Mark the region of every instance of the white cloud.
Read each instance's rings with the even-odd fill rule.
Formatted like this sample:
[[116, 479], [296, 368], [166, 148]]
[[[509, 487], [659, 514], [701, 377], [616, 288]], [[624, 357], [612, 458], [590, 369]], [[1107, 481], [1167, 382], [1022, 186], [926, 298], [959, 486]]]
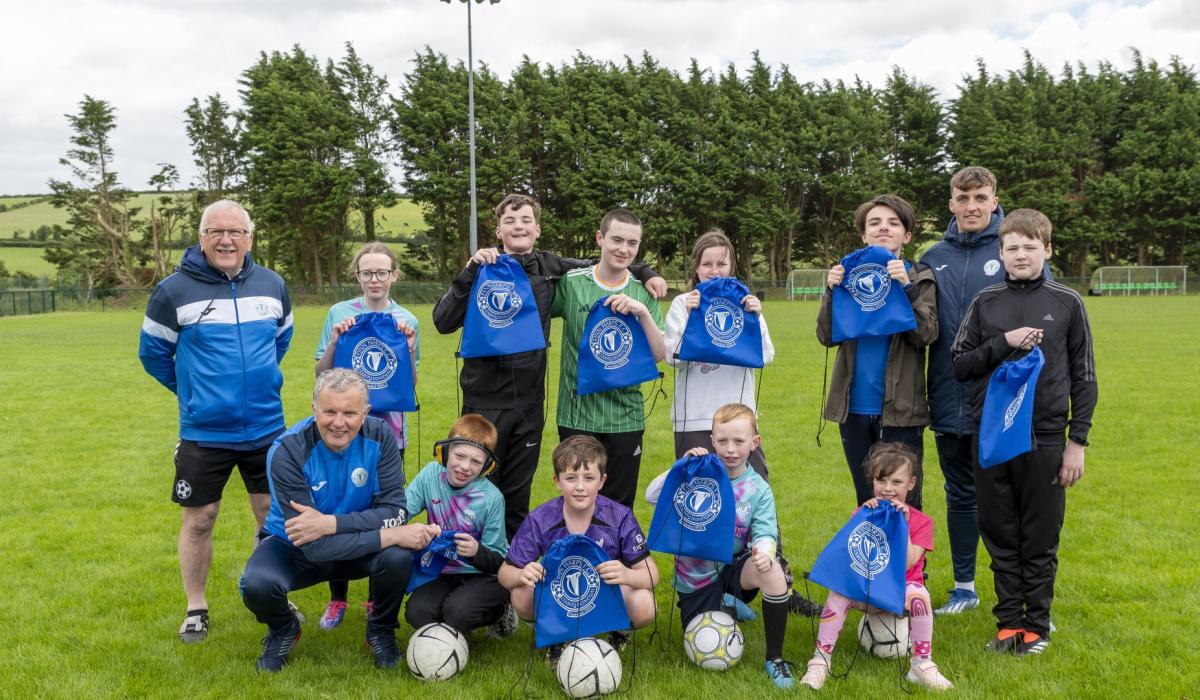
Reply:
[[[1200, 64], [1200, 3], [1182, 0], [1084, 2], [1077, 0], [996, 0], [987, 3], [899, 0], [789, 2], [784, 0], [504, 0], [499, 5], [473, 5], [475, 57], [506, 77], [525, 55], [541, 63], [568, 63], [577, 52], [616, 63], [647, 51], [664, 66], [683, 72], [692, 58], [718, 74], [731, 62], [744, 72], [755, 49], [774, 68], [786, 64], [800, 80], [861, 78], [880, 85], [895, 64], [948, 98], [981, 57], [994, 72], [1019, 68], [1024, 48], [1057, 74], [1064, 62], [1084, 61], [1091, 70], [1102, 60], [1127, 68], [1131, 46], [1164, 63], [1177, 54], [1189, 65]], [[217, 92], [236, 103], [239, 75], [265, 51], [287, 51], [295, 43], [324, 60], [340, 57], [345, 41], [352, 41], [363, 58], [396, 83], [410, 68], [413, 55], [428, 45], [456, 60], [466, 60], [466, 6], [426, 0], [123, 0], [43, 0], [6, 7], [4, 66], [0, 89], [0, 193], [45, 191], [46, 178], [66, 176], [57, 161], [66, 151], [70, 134], [64, 114], [74, 112], [84, 93], [110, 101], [119, 111], [114, 139], [118, 170], [127, 186], [143, 187], [159, 161], [173, 162], [190, 178], [191, 158], [181, 114], [191, 99]]]

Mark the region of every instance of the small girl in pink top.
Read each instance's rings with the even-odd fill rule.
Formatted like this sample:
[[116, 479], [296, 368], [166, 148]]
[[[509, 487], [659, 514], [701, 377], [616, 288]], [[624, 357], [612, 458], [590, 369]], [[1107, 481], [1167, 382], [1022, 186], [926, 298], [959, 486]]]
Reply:
[[[912, 656], [908, 680], [936, 690], [947, 690], [954, 687], [940, 672], [931, 658], [932, 646], [933, 618], [929, 594], [924, 585], [923, 573], [925, 553], [933, 550], [933, 522], [928, 516], [905, 503], [906, 496], [918, 483], [920, 464], [912, 450], [901, 442], [876, 443], [868, 453], [862, 467], [873, 484], [874, 497], [863, 503], [863, 507], [874, 508], [882, 502], [889, 502], [906, 517], [909, 529], [909, 539], [907, 551], [905, 607], [909, 615]], [[801, 683], [815, 689], [822, 687], [828, 678], [832, 653], [850, 606], [861, 609], [863, 605], [831, 590], [822, 612], [816, 649]]]

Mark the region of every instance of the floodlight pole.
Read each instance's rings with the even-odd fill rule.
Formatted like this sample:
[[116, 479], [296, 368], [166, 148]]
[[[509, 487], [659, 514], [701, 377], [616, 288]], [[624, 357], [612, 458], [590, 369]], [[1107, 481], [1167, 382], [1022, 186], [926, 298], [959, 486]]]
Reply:
[[475, 147], [475, 124], [473, 90], [473, 51], [472, 40], [471, 1], [467, 0], [468, 54], [469, 69], [468, 76], [468, 107], [469, 129], [469, 172], [470, 194], [470, 251], [472, 255], [478, 250], [477, 205]]

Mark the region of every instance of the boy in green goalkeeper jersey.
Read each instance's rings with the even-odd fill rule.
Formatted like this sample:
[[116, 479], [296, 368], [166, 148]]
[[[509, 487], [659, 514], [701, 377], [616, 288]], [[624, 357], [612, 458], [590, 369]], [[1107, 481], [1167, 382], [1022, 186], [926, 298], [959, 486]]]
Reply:
[[576, 392], [579, 344], [591, 308], [597, 300], [607, 297], [606, 305], [615, 312], [634, 317], [645, 333], [655, 360], [662, 362], [666, 352], [661, 309], [652, 294], [628, 272], [629, 265], [635, 260], [642, 237], [642, 223], [636, 215], [626, 209], [614, 209], [603, 217], [596, 239], [601, 251], [600, 262], [594, 266], [570, 271], [560, 281], [556, 289], [551, 311], [553, 316], [562, 318], [561, 359], [557, 414], [560, 440], [576, 435], [592, 435], [604, 445], [608, 458], [607, 480], [601, 494], [631, 508], [636, 494], [645, 425], [642, 394], [638, 385], [580, 396]]

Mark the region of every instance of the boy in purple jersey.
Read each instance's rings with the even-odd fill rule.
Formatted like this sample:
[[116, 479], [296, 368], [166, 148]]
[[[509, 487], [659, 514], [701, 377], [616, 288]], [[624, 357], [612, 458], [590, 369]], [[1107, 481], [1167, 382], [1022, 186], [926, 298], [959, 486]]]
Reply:
[[445, 622], [465, 635], [474, 629], [491, 625], [493, 637], [509, 636], [517, 627], [516, 615], [508, 603], [508, 591], [499, 584], [496, 577], [508, 547], [505, 531], [505, 503], [500, 491], [484, 477], [497, 465], [493, 451], [497, 440], [497, 429], [479, 414], [465, 414], [454, 423], [447, 439], [438, 442], [434, 450], [436, 459], [425, 466], [405, 489], [407, 515], [411, 517], [425, 510], [431, 525], [454, 531], [458, 559], [447, 562], [439, 577], [416, 588], [410, 595], [405, 610], [405, 618], [415, 629], [434, 622]]
[[[500, 583], [511, 592], [511, 603], [522, 619], [533, 620], [535, 585], [545, 577], [545, 569], [539, 561], [553, 542], [572, 534], [583, 534], [597, 543], [611, 559], [599, 565], [597, 571], [606, 583], [619, 585], [633, 629], [641, 628], [653, 621], [656, 611], [653, 590], [659, 579], [657, 567], [646, 548], [643, 532], [630, 509], [598, 493], [606, 478], [607, 457], [602, 444], [593, 436], [580, 435], [568, 437], [553, 452], [554, 480], [561, 496], [543, 504], [530, 513], [513, 538], [499, 573]], [[628, 641], [628, 634], [613, 632], [609, 639], [619, 651]], [[561, 651], [561, 644], [548, 648], [547, 661], [553, 665]]]

